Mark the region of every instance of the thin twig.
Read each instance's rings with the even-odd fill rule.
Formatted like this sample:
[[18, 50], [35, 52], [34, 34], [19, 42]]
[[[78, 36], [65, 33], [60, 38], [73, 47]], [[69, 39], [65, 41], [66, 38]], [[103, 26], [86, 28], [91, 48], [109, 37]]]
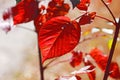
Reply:
[[102, 0], [101, 0], [102, 2], [108, 10], [112, 17], [115, 22], [116, 26], [117, 25], [117, 21], [116, 21], [115, 17], [110, 9], [106, 3]]
[[[39, 66], [40, 76], [40, 80], [44, 80], [44, 71], [42, 61], [42, 57], [39, 45], [39, 39], [37, 39], [38, 41], [38, 50], [39, 62]], [[37, 32], [37, 37], [39, 37], [39, 34]]]
[[108, 19], [104, 17], [98, 15], [94, 16], [105, 20], [112, 23], [116, 26], [116, 23], [111, 20]]
[[109, 56], [106, 68], [105, 73], [103, 79], [103, 80], [107, 80], [107, 79], [109, 75], [109, 70], [112, 59], [114, 52], [117, 40], [119, 32], [120, 26], [120, 20], [119, 18], [119, 22], [118, 24], [115, 18], [115, 17], [110, 9], [106, 3], [102, 0], [101, 0], [102, 2], [106, 7], [110, 13], [113, 18], [115, 22], [115, 25], [116, 27], [114, 36], [113, 41], [109, 55]]

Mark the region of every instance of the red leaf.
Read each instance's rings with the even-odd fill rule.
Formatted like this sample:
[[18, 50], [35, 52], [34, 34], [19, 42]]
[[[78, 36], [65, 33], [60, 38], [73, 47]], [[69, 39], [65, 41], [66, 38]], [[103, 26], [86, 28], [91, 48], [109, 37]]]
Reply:
[[81, 17], [79, 21], [80, 26], [81, 25], [90, 24], [95, 17], [96, 13], [97, 12], [91, 12], [93, 13], [86, 14]]
[[[96, 80], [96, 74], [95, 69], [94, 71], [87, 73], [89, 77], [90, 80]], [[91, 69], [95, 68], [95, 67], [85, 56], [84, 61], [85, 66], [91, 66], [90, 69], [93, 70]]]
[[71, 59], [70, 65], [73, 67], [79, 66], [83, 59], [83, 55], [82, 52], [77, 52], [73, 51], [72, 53], [73, 55]]
[[65, 54], [66, 53], [70, 51], [78, 44], [80, 37], [80, 28], [77, 22], [73, 21], [72, 20], [71, 22], [69, 18], [64, 16], [59, 16], [61, 17], [56, 17], [51, 19], [44, 24], [43, 25], [40, 30], [39, 35], [39, 45], [42, 53], [43, 59], [44, 62], [47, 59], [51, 58], [58, 57]]
[[47, 10], [47, 13], [49, 18], [59, 16], [63, 16], [67, 14], [70, 8], [69, 4], [64, 3], [64, 0], [51, 0], [53, 1], [49, 2]]
[[112, 62], [110, 66], [110, 72], [109, 72], [111, 77], [116, 79], [120, 79], [120, 72], [118, 64], [116, 62]]
[[97, 48], [93, 49], [90, 53], [90, 56], [94, 59], [99, 67], [104, 71], [105, 70], [108, 58], [108, 56], [103, 54], [103, 52]]
[[80, 2], [81, 3], [77, 4], [77, 7], [78, 9], [87, 11], [88, 7], [90, 3], [90, 0], [80, 0]]
[[37, 17], [38, 13], [38, 2], [35, 0], [23, 0], [20, 2], [15, 6], [11, 8], [12, 12], [13, 20], [14, 20], [14, 24], [18, 24], [26, 22], [28, 22], [35, 19]]
[[[99, 49], [96, 48], [94, 49], [90, 52], [90, 54], [92, 57], [96, 62], [99, 67], [100, 67], [104, 72], [107, 64], [108, 56], [104, 55]], [[109, 74], [110, 72], [110, 77], [117, 79], [120, 79], [120, 72], [118, 64], [116, 62], [112, 62], [110, 65], [110, 69]]]

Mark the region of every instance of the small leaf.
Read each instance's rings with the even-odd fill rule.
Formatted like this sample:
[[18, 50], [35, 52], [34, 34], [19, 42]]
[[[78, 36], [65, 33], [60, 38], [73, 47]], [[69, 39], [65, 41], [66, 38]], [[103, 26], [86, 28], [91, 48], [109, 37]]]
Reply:
[[[96, 48], [94, 49], [90, 52], [90, 54], [94, 60], [95, 60], [97, 64], [100, 68], [100, 70], [101, 68], [104, 72], [107, 64], [108, 56], [104, 55], [101, 50], [100, 50]], [[111, 62], [110, 66], [110, 70], [109, 73], [110, 77], [111, 77], [115, 79], [120, 79], [120, 72], [118, 64], [115, 62]]]
[[80, 18], [79, 23], [81, 25], [89, 24], [94, 20], [96, 13], [97, 12], [91, 12], [93, 13], [89, 13], [84, 15]]
[[49, 20], [44, 24], [43, 25], [40, 30], [39, 35], [39, 45], [42, 53], [43, 59], [44, 62], [47, 59], [51, 58], [58, 57], [65, 54], [75, 48], [75, 47], [78, 43], [80, 38], [80, 28], [77, 22], [75, 21], [69, 21], [71, 20], [67, 17], [63, 16], [58, 16], [60, 17], [56, 17]]
[[104, 54], [103, 53], [102, 51], [97, 48], [96, 48], [92, 50], [91, 49], [90, 55], [96, 62], [99, 67], [104, 71], [105, 71], [106, 66], [108, 58], [108, 56]]
[[90, 4], [90, 0], [80, 0], [80, 2], [81, 3], [77, 4], [77, 8], [81, 10], [87, 11]]
[[72, 54], [72, 56], [70, 64], [73, 68], [74, 67], [79, 66], [83, 59], [83, 53], [81, 52], [77, 52], [73, 51]]
[[118, 64], [116, 62], [112, 62], [110, 65], [110, 72], [109, 73], [111, 77], [116, 79], [120, 79], [120, 70]]
[[11, 11], [7, 11], [9, 12], [3, 14], [3, 18], [5, 19], [9, 18], [10, 14], [13, 18], [13, 20], [14, 24], [18, 24], [28, 22], [35, 19], [37, 17], [38, 13], [38, 2], [35, 0], [23, 0], [21, 1], [15, 6], [11, 8]]
[[80, 0], [70, 0], [72, 4], [72, 5], [74, 9], [77, 5], [78, 4], [80, 3]]

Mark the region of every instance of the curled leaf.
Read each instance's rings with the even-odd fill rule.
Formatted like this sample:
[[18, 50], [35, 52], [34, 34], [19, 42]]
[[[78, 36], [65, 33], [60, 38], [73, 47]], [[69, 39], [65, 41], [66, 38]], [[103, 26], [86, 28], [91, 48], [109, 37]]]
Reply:
[[90, 4], [90, 0], [80, 0], [80, 2], [81, 3], [77, 4], [77, 8], [81, 10], [87, 11]]
[[5, 19], [10, 17], [9, 16], [10, 14], [13, 18], [13, 20], [14, 24], [18, 24], [28, 22], [35, 19], [37, 17], [38, 13], [38, 2], [35, 0], [21, 0], [16, 6], [12, 7], [10, 12], [6, 13], [3, 14], [3, 18]]
[[47, 59], [61, 56], [61, 55], [65, 54], [73, 49], [74, 49], [74, 47], [78, 44], [80, 37], [80, 28], [77, 22], [75, 21], [69, 21], [71, 20], [67, 17], [63, 16], [58, 16], [60, 17], [56, 17], [49, 20], [44, 24], [43, 25], [40, 30], [39, 35], [39, 45], [42, 53], [43, 59], [44, 62]]
[[72, 56], [70, 64], [73, 68], [74, 67], [79, 66], [83, 59], [83, 55], [82, 52], [77, 52], [73, 51], [72, 54]]
[[96, 62], [99, 67], [104, 71], [105, 70], [108, 58], [108, 56], [104, 54], [103, 53], [102, 51], [97, 48], [96, 48], [92, 50], [91, 49], [90, 55]]
[[88, 13], [82, 16], [79, 20], [79, 24], [82, 25], [89, 24], [94, 20], [96, 13], [97, 12], [90, 12], [92, 13]]

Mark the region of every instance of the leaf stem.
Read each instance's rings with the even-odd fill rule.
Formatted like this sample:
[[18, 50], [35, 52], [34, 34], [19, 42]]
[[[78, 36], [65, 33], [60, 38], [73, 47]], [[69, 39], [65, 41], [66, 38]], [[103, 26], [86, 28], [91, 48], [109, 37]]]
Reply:
[[[39, 62], [39, 66], [40, 76], [40, 80], [44, 80], [44, 69], [42, 63], [42, 58], [41, 51], [39, 45], [39, 39], [37, 39], [38, 41], [38, 50]], [[37, 37], [39, 37], [39, 34], [37, 32]]]
[[118, 36], [120, 27], [120, 18], [118, 24], [115, 18], [115, 17], [110, 9], [107, 5], [103, 0], [101, 0], [102, 2], [106, 7], [110, 13], [113, 18], [115, 22], [115, 25], [116, 27], [114, 36], [112, 46], [110, 51], [108, 60], [105, 72], [103, 79], [103, 80], [107, 80], [108, 76], [109, 76], [109, 72], [110, 66], [114, 52], [117, 41]]
[[116, 23], [111, 20], [108, 19], [104, 17], [98, 15], [94, 16], [105, 20], [112, 23], [116, 26]]

